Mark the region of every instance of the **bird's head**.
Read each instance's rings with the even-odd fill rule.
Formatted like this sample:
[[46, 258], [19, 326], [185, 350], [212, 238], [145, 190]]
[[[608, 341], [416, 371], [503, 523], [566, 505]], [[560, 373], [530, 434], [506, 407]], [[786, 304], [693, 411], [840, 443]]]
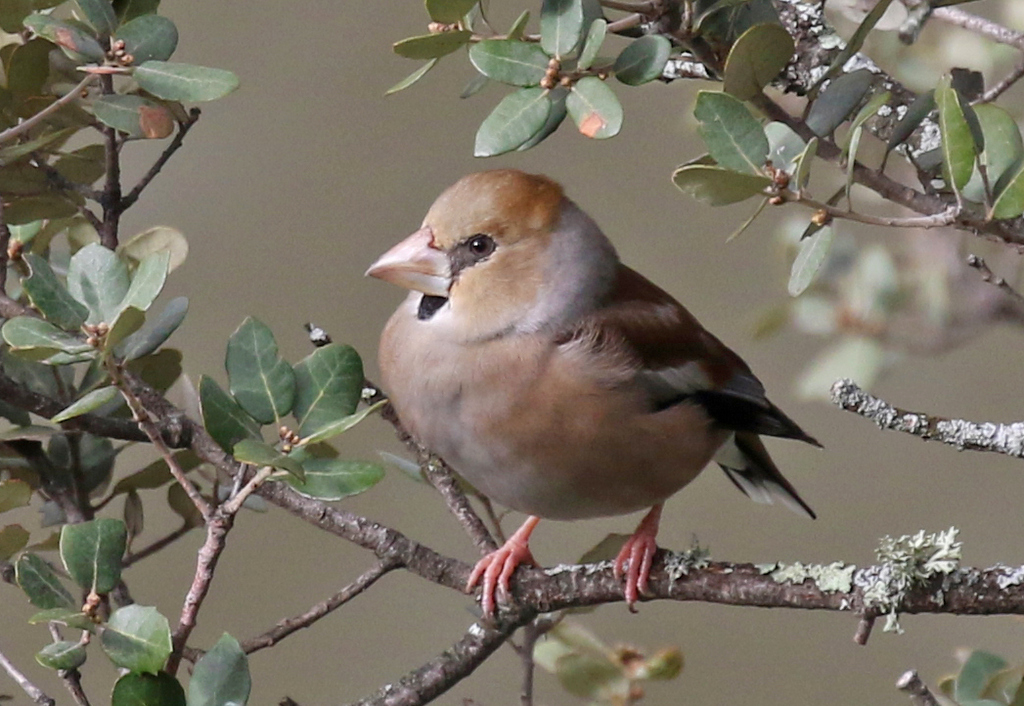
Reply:
[[508, 169], [469, 174], [444, 191], [430, 208], [420, 228], [377, 259], [366, 274], [427, 295], [428, 312], [449, 315], [455, 328], [466, 338], [489, 338], [510, 330], [531, 330], [562, 321], [567, 309], [578, 309], [582, 298], [592, 300], [599, 294], [590, 290], [610, 285], [617, 259], [611, 245], [590, 218], [565, 196], [560, 185], [546, 177]]

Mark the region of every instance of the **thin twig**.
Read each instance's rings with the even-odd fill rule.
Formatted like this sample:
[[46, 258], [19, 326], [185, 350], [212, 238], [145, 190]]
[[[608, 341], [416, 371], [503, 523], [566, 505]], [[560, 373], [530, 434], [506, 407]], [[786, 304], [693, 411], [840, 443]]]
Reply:
[[54, 706], [56, 701], [47, 695], [21, 672], [15, 666], [1, 650], [0, 652], [0, 664], [8, 674], [31, 699], [35, 703], [41, 706]]
[[150, 413], [128, 384], [121, 370], [115, 362], [111, 362], [107, 367], [114, 382], [121, 391], [133, 413], [134, 420], [160, 454], [174, 478], [184, 490], [203, 517], [208, 523], [213, 514], [213, 509], [186, 475], [177, 462], [171, 450], [164, 442], [159, 429], [152, 421]]
[[90, 702], [83, 689], [81, 682], [81, 673], [76, 669], [70, 670], [59, 670], [58, 674], [73, 699], [78, 706], [90, 706]]
[[484, 554], [497, 550], [497, 544], [484, 523], [472, 507], [459, 486], [452, 471], [442, 459], [421, 451], [421, 466], [426, 477], [442, 496], [451, 512], [461, 524], [479, 550]]
[[631, 2], [620, 0], [601, 0], [600, 5], [607, 8], [626, 12], [645, 13], [650, 13], [655, 10], [656, 4], [649, 0], [645, 0], [638, 2]]
[[985, 37], [999, 43], [1014, 47], [1024, 52], [1024, 34], [1010, 29], [986, 18], [966, 12], [958, 8], [952, 7], [941, 7], [933, 10], [932, 17], [952, 25], [957, 26]]
[[123, 211], [132, 206], [138, 199], [142, 192], [159, 173], [174, 153], [181, 147], [185, 137], [191, 128], [199, 119], [201, 112], [199, 108], [191, 108], [187, 120], [179, 122], [177, 132], [171, 142], [131, 191], [121, 199], [118, 208]]
[[913, 706], [939, 706], [939, 702], [929, 688], [920, 678], [916, 670], [908, 670], [896, 681], [896, 688], [909, 694]]
[[614, 34], [638, 27], [643, 22], [644, 16], [638, 13], [634, 13], [611, 22], [607, 26], [606, 31]]
[[990, 283], [999, 289], [1008, 296], [1020, 304], [1024, 304], [1024, 297], [1009, 284], [1005, 279], [994, 274], [983, 258], [970, 253], [967, 259], [968, 266], [978, 270], [984, 282]]
[[[228, 500], [223, 504], [223, 512], [232, 515], [237, 513], [246, 499], [275, 472], [276, 469], [270, 466], [266, 466], [259, 469], [247, 483], [236, 492], [232, 493]], [[241, 480], [242, 474], [236, 475], [236, 480]]]
[[122, 561], [122, 567], [126, 568], [152, 555], [165, 548], [182, 537], [195, 528], [191, 525], [186, 523], [177, 529], [158, 539], [138, 551], [127, 554]]
[[872, 610], [866, 610], [862, 615], [857, 627], [853, 640], [855, 644], [862, 646], [866, 645], [872, 632], [877, 616], [876, 612]]
[[[2, 196], [0, 196], [0, 291], [6, 299], [6, 289], [7, 273], [9, 258], [9, 249], [11, 244], [12, 234], [4, 216], [4, 205]], [[0, 312], [6, 318], [10, 318], [1, 312]]]
[[218, 560], [226, 545], [226, 538], [233, 525], [234, 516], [218, 510], [206, 523], [207, 535], [203, 545], [198, 552], [196, 568], [192, 583], [184, 601], [178, 624], [172, 634], [172, 652], [166, 663], [165, 671], [173, 676], [179, 667], [183, 649], [195, 625], [199, 611], [212, 583]]
[[384, 575], [399, 567], [396, 562], [382, 562], [378, 563], [331, 597], [313, 606], [302, 614], [280, 621], [270, 630], [241, 642], [241, 648], [247, 654], [272, 646], [300, 629], [306, 628], [362, 593]]
[[522, 670], [522, 679], [520, 693], [520, 706], [533, 706], [534, 677], [535, 673], [534, 650], [537, 641], [543, 633], [542, 629], [535, 620], [523, 627], [523, 643], [519, 651]]
[[80, 96], [82, 91], [86, 89], [97, 77], [93, 74], [89, 74], [66, 94], [41, 110], [36, 114], [16, 125], [0, 133], [0, 144], [7, 142], [30, 130], [45, 120]]
[[926, 440], [936, 440], [955, 447], [959, 450], [969, 450], [993, 452], [1024, 459], [1024, 421], [1007, 424], [984, 422], [980, 423], [959, 419], [951, 419], [900, 409], [866, 392], [850, 379], [841, 379], [833, 385], [830, 393], [832, 402], [838, 406], [875, 422], [880, 428], [904, 432]]
[[[121, 203], [121, 193], [119, 147], [117, 130], [109, 126], [104, 126], [102, 130], [105, 144], [105, 168], [106, 176], [101, 201], [103, 212], [102, 226], [99, 232], [101, 245], [112, 250], [116, 249], [118, 242], [118, 234], [120, 217], [122, 212]], [[112, 75], [101, 75], [101, 84], [104, 95], [114, 94]]]
[[848, 220], [875, 226], [921, 229], [928, 229], [949, 226], [956, 222], [958, 211], [957, 207], [950, 207], [939, 213], [924, 216], [908, 217], [887, 217], [875, 216], [850, 210], [845, 210], [789, 190], [781, 190], [776, 194], [787, 202], [802, 204], [831, 218]]
[[987, 90], [980, 98], [971, 104], [986, 103], [994, 101], [1015, 84], [1024, 76], [1024, 58], [1015, 66], [1016, 67], [994, 85]]

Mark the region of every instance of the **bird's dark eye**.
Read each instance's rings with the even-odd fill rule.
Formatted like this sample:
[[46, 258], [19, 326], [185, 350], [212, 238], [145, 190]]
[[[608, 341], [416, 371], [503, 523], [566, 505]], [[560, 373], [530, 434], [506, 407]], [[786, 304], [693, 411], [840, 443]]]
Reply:
[[478, 234], [471, 237], [467, 243], [468, 250], [477, 260], [482, 259], [494, 252], [496, 245], [494, 241], [490, 236], [483, 234]]

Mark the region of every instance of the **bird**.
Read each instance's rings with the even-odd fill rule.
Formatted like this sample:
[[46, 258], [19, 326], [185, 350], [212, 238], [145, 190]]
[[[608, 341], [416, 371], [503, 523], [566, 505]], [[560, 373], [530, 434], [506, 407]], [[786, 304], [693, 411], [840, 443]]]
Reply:
[[624, 583], [624, 597], [631, 610], [648, 588], [663, 504], [714, 460], [737, 488], [758, 503], [777, 501], [812, 519], [816, 514], [777, 469], [759, 436], [766, 435], [821, 445], [767, 399], [763, 385], [738, 355], [711, 334], [675, 298], [623, 263], [600, 227], [550, 178], [507, 168], [469, 174], [445, 190], [430, 207], [419, 229], [380, 256], [365, 273], [410, 291], [383, 328], [378, 357], [383, 386], [403, 427], [414, 440], [437, 455], [484, 497], [529, 516], [501, 547], [483, 557], [471, 571], [466, 591], [480, 584], [483, 615], [493, 616], [498, 600], [507, 598], [512, 574], [521, 563], [535, 564], [528, 542], [540, 519], [575, 520], [648, 511], [612, 563], [615, 577]]

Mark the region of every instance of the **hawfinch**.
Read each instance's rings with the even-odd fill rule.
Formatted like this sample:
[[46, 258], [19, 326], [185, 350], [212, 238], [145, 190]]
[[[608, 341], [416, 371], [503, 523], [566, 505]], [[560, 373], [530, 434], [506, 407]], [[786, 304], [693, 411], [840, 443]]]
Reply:
[[631, 608], [647, 587], [662, 504], [714, 460], [740, 490], [756, 502], [780, 502], [813, 518], [814, 513], [775, 466], [758, 435], [768, 435], [819, 444], [766, 398], [763, 386], [740, 357], [711, 334], [671, 296], [622, 263], [602, 230], [550, 179], [509, 169], [470, 174], [443, 192], [430, 209], [419, 229], [380, 257], [366, 273], [411, 290], [383, 330], [379, 354], [383, 385], [403, 425], [419, 443], [441, 456], [483, 496], [530, 516], [501, 548], [480, 560], [470, 576], [467, 591], [482, 580], [482, 609], [487, 616], [494, 612], [496, 590], [506, 596], [510, 577], [518, 564], [532, 561], [527, 539], [541, 518], [572, 520], [649, 510], [614, 562], [616, 577], [625, 576], [625, 597]]

